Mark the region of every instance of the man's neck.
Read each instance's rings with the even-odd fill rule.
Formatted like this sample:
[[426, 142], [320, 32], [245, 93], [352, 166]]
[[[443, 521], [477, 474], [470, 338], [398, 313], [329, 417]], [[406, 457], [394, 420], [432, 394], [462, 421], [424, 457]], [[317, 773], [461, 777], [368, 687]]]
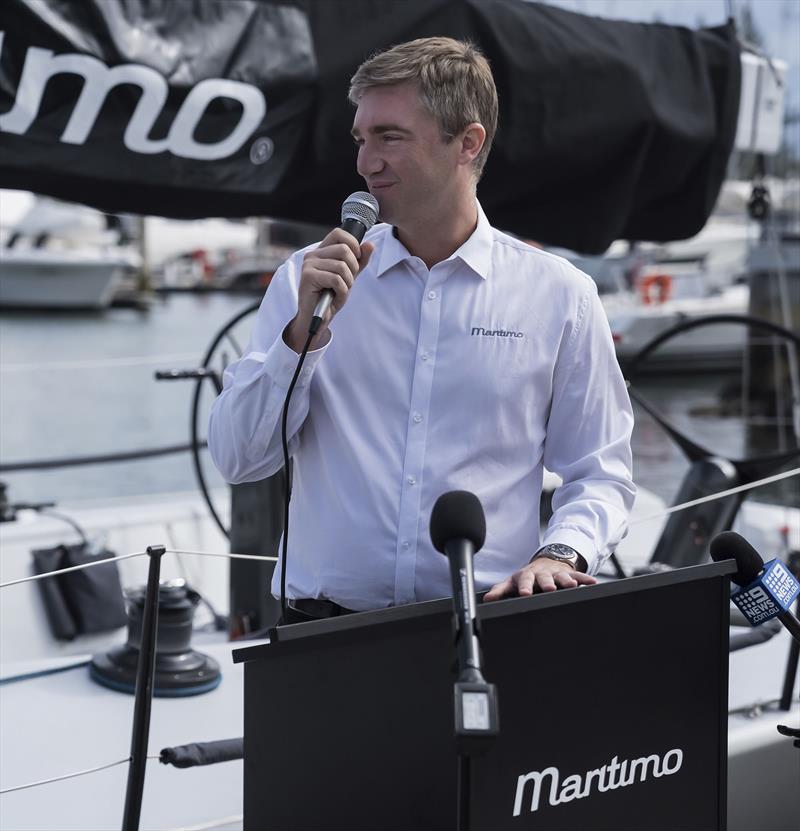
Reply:
[[473, 194], [469, 199], [464, 200], [461, 208], [445, 216], [439, 215], [434, 222], [423, 220], [418, 223], [406, 224], [402, 227], [396, 227], [396, 235], [410, 253], [423, 261], [429, 269], [451, 256], [473, 233], [477, 226], [477, 203]]

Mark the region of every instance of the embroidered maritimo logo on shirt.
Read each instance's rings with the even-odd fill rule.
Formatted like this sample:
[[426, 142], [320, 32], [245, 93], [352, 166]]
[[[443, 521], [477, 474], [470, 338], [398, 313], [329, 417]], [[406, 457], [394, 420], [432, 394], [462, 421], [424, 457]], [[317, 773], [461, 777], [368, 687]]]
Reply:
[[494, 337], [524, 338], [524, 333], [500, 329], [500, 330], [485, 329], [482, 327], [472, 327], [471, 332], [471, 336]]

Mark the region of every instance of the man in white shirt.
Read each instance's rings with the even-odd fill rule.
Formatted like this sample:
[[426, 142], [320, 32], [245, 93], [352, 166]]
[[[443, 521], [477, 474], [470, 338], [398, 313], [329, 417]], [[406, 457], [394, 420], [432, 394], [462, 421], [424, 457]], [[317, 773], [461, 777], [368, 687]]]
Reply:
[[[563, 260], [492, 229], [476, 198], [476, 188], [497, 126], [497, 97], [489, 65], [473, 46], [446, 38], [427, 38], [396, 46], [365, 61], [351, 80], [350, 99], [357, 106], [352, 131], [357, 147], [357, 170], [380, 205], [380, 220], [361, 242], [338, 228], [317, 245], [296, 253], [276, 273], [261, 305], [247, 352], [225, 371], [224, 388], [211, 413], [208, 447], [219, 470], [231, 483], [263, 479], [282, 468], [281, 409], [321, 291], [333, 290], [333, 303], [311, 345], [288, 411], [288, 436], [294, 467], [286, 578], [290, 606], [301, 615], [326, 616], [442, 597], [451, 593], [447, 561], [432, 546], [427, 529], [433, 504], [443, 492], [459, 489], [475, 492], [485, 507], [486, 543], [475, 559], [475, 583], [488, 600], [595, 583], [594, 574], [623, 535], [635, 492], [631, 477], [632, 412], [593, 280]], [[554, 515], [540, 541], [539, 506], [544, 466], [564, 479], [553, 500]], [[280, 585], [280, 563], [273, 579], [273, 594]]]

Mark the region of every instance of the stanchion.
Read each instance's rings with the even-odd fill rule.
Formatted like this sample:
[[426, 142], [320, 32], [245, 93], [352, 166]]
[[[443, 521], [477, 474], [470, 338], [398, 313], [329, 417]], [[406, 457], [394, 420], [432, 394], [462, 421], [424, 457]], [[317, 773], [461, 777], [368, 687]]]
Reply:
[[146, 548], [150, 560], [142, 623], [142, 635], [136, 680], [130, 761], [122, 826], [122, 831], [138, 831], [140, 818], [146, 763], [155, 668], [160, 568], [161, 558], [165, 552], [165, 547], [161, 545]]

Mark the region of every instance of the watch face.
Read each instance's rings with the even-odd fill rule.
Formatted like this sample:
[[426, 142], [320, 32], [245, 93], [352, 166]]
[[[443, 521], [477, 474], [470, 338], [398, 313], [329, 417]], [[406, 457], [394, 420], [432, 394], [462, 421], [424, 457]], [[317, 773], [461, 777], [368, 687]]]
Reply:
[[556, 544], [552, 544], [545, 549], [543, 553], [545, 553], [552, 558], [562, 560], [573, 560], [576, 556], [576, 552], [567, 546]]

